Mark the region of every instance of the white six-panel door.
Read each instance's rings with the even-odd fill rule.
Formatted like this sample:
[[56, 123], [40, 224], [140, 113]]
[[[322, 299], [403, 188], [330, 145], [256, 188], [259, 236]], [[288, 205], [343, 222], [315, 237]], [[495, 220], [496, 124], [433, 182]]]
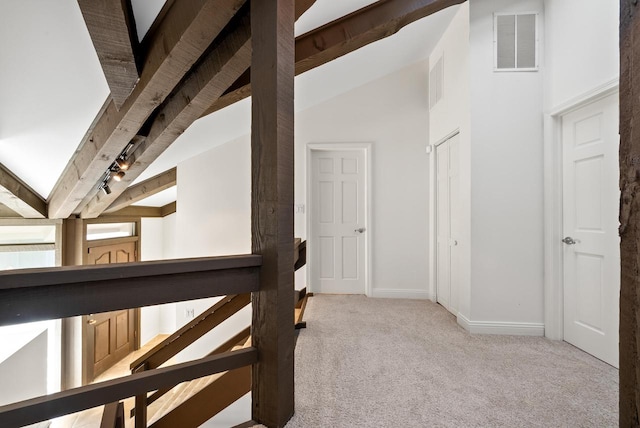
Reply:
[[564, 334], [565, 340], [610, 364], [618, 367], [618, 344], [620, 269], [618, 226], [619, 193], [618, 182], [618, 95], [615, 94], [563, 116], [562, 129], [563, 153], [563, 221], [564, 241], [558, 245], [564, 245]]
[[367, 231], [365, 205], [366, 178], [364, 150], [327, 151], [323, 150], [311, 150], [311, 238], [309, 243], [310, 249], [310, 288], [315, 293], [365, 294], [365, 252]]
[[459, 184], [458, 147], [459, 136], [456, 135], [445, 142], [436, 147], [436, 230], [437, 234], [436, 241], [436, 271], [437, 301], [453, 314], [457, 315], [458, 307], [458, 277], [459, 273], [458, 258], [459, 204]]

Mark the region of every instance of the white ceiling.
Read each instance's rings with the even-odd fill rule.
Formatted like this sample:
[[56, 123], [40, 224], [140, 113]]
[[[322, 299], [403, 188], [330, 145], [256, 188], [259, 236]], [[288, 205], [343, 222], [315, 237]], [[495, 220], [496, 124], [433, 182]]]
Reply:
[[[108, 88], [76, 0], [1, 0], [0, 5], [0, 161], [44, 197], [48, 195], [108, 95]], [[396, 35], [372, 44], [296, 78], [296, 110], [300, 111], [427, 57], [455, 13], [454, 7], [407, 26]], [[143, 173], [138, 182], [166, 170], [191, 157], [248, 133], [250, 125], [250, 103], [248, 99], [197, 121], [162, 155]], [[376, 1], [370, 0], [318, 0], [296, 24], [296, 35], [301, 34]], [[139, 36], [147, 31], [165, 0], [132, 0]], [[175, 190], [141, 203], [158, 206], [175, 199]]]

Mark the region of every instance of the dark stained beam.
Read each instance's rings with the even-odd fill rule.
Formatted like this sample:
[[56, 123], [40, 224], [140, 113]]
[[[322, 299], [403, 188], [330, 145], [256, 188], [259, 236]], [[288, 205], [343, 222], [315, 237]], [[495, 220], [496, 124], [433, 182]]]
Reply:
[[307, 10], [311, 8], [316, 1], [317, 0], [296, 0], [295, 3], [295, 18], [296, 20], [302, 16]]
[[621, 0], [620, 5], [620, 74], [620, 150], [619, 154], [621, 198], [620, 226], [621, 248], [620, 332], [619, 349], [619, 374], [620, 396], [619, 403], [620, 427], [640, 427], [640, 356], [639, 352], [640, 340], [640, 260], [638, 256], [640, 249], [640, 134], [640, 74], [637, 69], [640, 62], [640, 4], [631, 1]]
[[219, 257], [97, 265], [5, 271], [0, 271], [0, 326], [125, 309], [239, 293], [257, 291], [262, 257], [255, 255], [240, 255]]
[[86, 206], [80, 215], [84, 218], [95, 218], [107, 209], [144, 170], [162, 153], [210, 106], [212, 100], [217, 99], [250, 66], [251, 56], [251, 31], [248, 6], [241, 10], [194, 68], [166, 100], [155, 115], [147, 137], [131, 155], [132, 164], [122, 182], [110, 182], [111, 194], [98, 193]]
[[294, 331], [291, 320], [294, 316], [293, 302], [294, 276], [293, 194], [294, 182], [294, 75], [295, 49], [294, 28], [295, 16], [293, 0], [272, 0], [268, 1], [252, 1], [251, 6], [252, 58], [251, 62], [253, 87], [251, 145], [252, 167], [252, 252], [264, 256], [260, 277], [260, 290], [252, 294], [253, 319], [252, 324], [252, 343], [258, 349], [259, 361], [253, 366], [252, 387], [252, 419], [269, 427], [283, 427], [294, 413]]
[[[394, 34], [403, 27], [413, 22], [456, 4], [464, 3], [465, 0], [381, 0], [346, 16], [296, 38], [296, 76], [356, 50], [371, 43], [385, 38]], [[208, 108], [202, 116], [207, 115], [226, 107], [251, 95], [250, 72], [246, 72], [230, 87], [228, 91]]]
[[[25, 218], [46, 218], [47, 208], [45, 200], [1, 163], [0, 166], [0, 203], [10, 210]], [[3, 209], [3, 212], [10, 213]]]
[[112, 101], [108, 101], [81, 142], [77, 150], [54, 188], [49, 201], [49, 218], [66, 218], [75, 211], [79, 211], [78, 206], [95, 188], [105, 171], [124, 148], [136, 135], [150, 115], [166, 98], [206, 50], [246, 0], [193, 0], [171, 2], [167, 4], [168, 10], [161, 12], [162, 20], [142, 42], [143, 63], [140, 80], [119, 111]]
[[118, 110], [131, 93], [139, 78], [136, 56], [138, 45], [136, 30], [130, 0], [78, 0], [79, 5], [105, 75], [115, 105]]
[[120, 210], [126, 207], [174, 186], [177, 184], [177, 170], [175, 167], [171, 169], [130, 187], [125, 190], [109, 207], [105, 212], [112, 212]]

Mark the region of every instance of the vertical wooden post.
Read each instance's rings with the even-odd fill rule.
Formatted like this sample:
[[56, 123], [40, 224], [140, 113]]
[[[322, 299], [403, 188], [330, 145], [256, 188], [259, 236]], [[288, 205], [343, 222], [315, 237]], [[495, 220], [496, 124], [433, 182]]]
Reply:
[[283, 427], [294, 413], [293, 353], [294, 349], [293, 308], [293, 280], [294, 276], [293, 237], [294, 98], [294, 0], [253, 0], [251, 5], [252, 55], [251, 75], [252, 97], [252, 252], [263, 256], [260, 291], [252, 295], [253, 311], [252, 340], [259, 353], [259, 362], [253, 366], [252, 394], [252, 419], [269, 427]]
[[638, 348], [640, 344], [639, 330], [640, 288], [640, 261], [639, 257], [640, 241], [640, 68], [640, 4], [635, 0], [621, 0], [620, 53], [621, 64], [620, 87], [620, 162], [621, 210], [620, 214], [621, 258], [620, 331], [620, 368], [619, 372], [620, 386], [620, 427], [636, 427], [640, 425], [640, 366]]

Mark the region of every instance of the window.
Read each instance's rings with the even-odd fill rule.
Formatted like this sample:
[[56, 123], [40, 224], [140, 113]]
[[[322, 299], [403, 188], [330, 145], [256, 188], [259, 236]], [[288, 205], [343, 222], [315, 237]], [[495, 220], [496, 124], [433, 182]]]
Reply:
[[429, 102], [430, 109], [434, 107], [443, 97], [443, 80], [444, 76], [443, 59], [442, 55], [430, 71], [429, 76], [429, 92], [430, 104]]
[[527, 14], [495, 15], [494, 26], [494, 66], [496, 71], [536, 71], [538, 68], [538, 44], [537, 21], [537, 14], [533, 13], [525, 13]]
[[56, 234], [57, 228], [56, 224], [6, 224], [0, 226], [0, 270], [46, 267], [52, 267], [56, 265]]
[[136, 234], [134, 221], [127, 223], [103, 223], [87, 224], [87, 240], [90, 241], [94, 240], [118, 238], [135, 236]]

